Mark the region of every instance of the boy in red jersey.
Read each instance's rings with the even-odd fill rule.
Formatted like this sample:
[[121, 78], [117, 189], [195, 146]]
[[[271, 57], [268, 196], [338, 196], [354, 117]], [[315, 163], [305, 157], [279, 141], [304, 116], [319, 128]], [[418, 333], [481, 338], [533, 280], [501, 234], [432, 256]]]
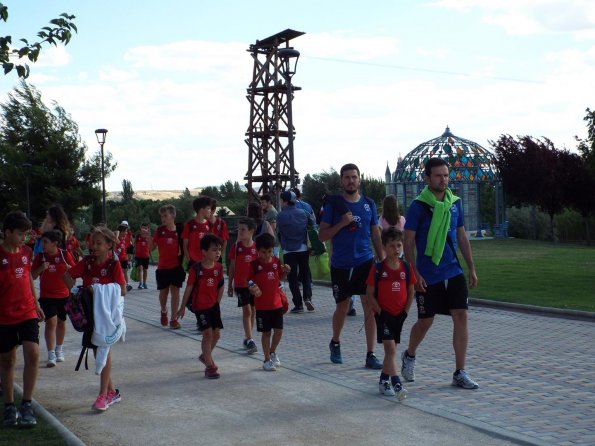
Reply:
[[128, 268], [129, 264], [128, 257], [128, 251], [132, 246], [131, 237], [131, 233], [127, 221], [123, 221], [118, 227], [118, 229], [115, 234], [117, 238], [117, 245], [114, 249], [115, 253], [119, 259], [122, 270], [125, 278], [126, 286], [126, 290], [128, 291], [132, 290], [132, 286], [129, 283]]
[[[4, 426], [14, 426], [19, 423], [24, 426], [32, 426], [37, 423], [31, 404], [32, 396], [37, 377], [39, 354], [39, 321], [44, 319], [44, 314], [36, 299], [34, 286], [31, 274], [32, 250], [24, 245], [26, 232], [31, 229], [31, 223], [21, 211], [7, 213], [3, 225], [4, 241], [0, 248], [0, 371], [5, 404], [3, 422]], [[16, 347], [22, 343], [24, 360], [22, 405], [19, 411], [14, 404], [14, 375], [16, 359]]]
[[66, 249], [70, 254], [74, 261], [78, 261], [84, 254], [82, 250], [79, 242], [76, 236], [74, 227], [71, 224], [69, 234], [66, 240]]
[[[228, 244], [229, 234], [227, 224], [223, 218], [219, 217], [215, 214], [217, 206], [217, 199], [211, 199], [211, 214], [208, 220], [212, 233], [222, 239], [223, 243], [222, 248], [222, 255], [226, 252], [227, 242]], [[223, 258], [222, 256], [217, 260], [222, 263]]]
[[275, 238], [267, 232], [258, 236], [255, 241], [258, 258], [251, 262], [251, 270], [248, 276], [248, 282], [250, 293], [254, 295], [257, 331], [262, 333], [261, 341], [264, 357], [263, 370], [268, 371], [276, 371], [281, 365], [280, 359], [276, 353], [276, 349], [281, 340], [283, 327], [283, 307], [279, 288], [280, 282], [290, 270], [289, 266], [281, 263], [279, 259], [273, 255], [273, 249], [275, 245]]
[[243, 344], [249, 354], [254, 354], [257, 350], [256, 344], [252, 338], [252, 330], [255, 318], [254, 297], [249, 291], [248, 287], [247, 278], [251, 270], [251, 262], [257, 258], [257, 253], [256, 246], [253, 240], [253, 235], [256, 228], [256, 224], [253, 219], [245, 217], [240, 220], [238, 226], [237, 242], [231, 247], [229, 253], [228, 288], [227, 293], [229, 297], [233, 297], [234, 288], [236, 293], [238, 301], [238, 307], [242, 307], [242, 321], [245, 335]]
[[413, 270], [407, 263], [400, 259], [403, 248], [403, 233], [392, 226], [383, 230], [381, 234], [381, 240], [386, 256], [385, 260], [378, 264], [373, 264], [368, 275], [366, 297], [375, 315], [377, 330], [377, 342], [383, 344], [385, 353], [379, 384], [379, 392], [388, 396], [397, 396], [399, 400], [406, 398], [407, 390], [403, 387], [397, 374], [396, 355], [396, 349], [399, 342], [403, 324], [413, 301], [416, 278]]
[[171, 294], [171, 318], [169, 324], [171, 329], [178, 329], [182, 327], [177, 320], [176, 314], [179, 303], [179, 291], [182, 286], [185, 279], [185, 273], [180, 263], [179, 259], [181, 248], [175, 222], [176, 210], [173, 205], [163, 205], [159, 210], [162, 225], [156, 229], [152, 239], [150, 239], [150, 249], [158, 248], [159, 254], [159, 258], [156, 273], [157, 288], [159, 291], [159, 300], [161, 308], [161, 316], [160, 321], [162, 326], [168, 326], [168, 321], [167, 304], [168, 294]]
[[62, 238], [61, 231], [52, 230], [44, 233], [41, 238], [42, 242], [43, 252], [35, 257], [32, 268], [32, 276], [33, 280], [40, 278], [40, 296], [39, 303], [45, 314], [45, 330], [44, 334], [48, 353], [47, 367], [54, 367], [57, 362], [64, 362], [63, 344], [66, 330], [66, 314], [65, 305], [68, 299], [70, 291], [63, 281], [64, 274], [76, 263], [68, 251], [59, 248]]
[[[179, 318], [183, 318], [187, 302], [191, 299], [191, 309], [196, 314], [202, 334], [200, 361], [206, 366], [205, 375], [208, 379], [218, 379], [220, 375], [217, 367], [212, 357], [212, 353], [220, 337], [220, 330], [224, 328], [221, 319], [220, 302], [223, 294], [224, 280], [223, 265], [217, 261], [221, 255], [223, 241], [218, 237], [212, 234], [207, 234], [199, 241], [202, 253], [202, 259], [199, 264], [189, 269], [189, 276], [185, 292], [178, 313]], [[198, 278], [196, 274], [198, 268]]]
[[141, 223], [140, 232], [136, 235], [134, 245], [134, 250], [135, 264], [138, 269], [139, 284], [137, 289], [148, 289], [146, 284], [149, 262], [149, 247], [150, 231], [148, 223]]
[[202, 260], [202, 252], [200, 246], [200, 241], [206, 234], [211, 232], [209, 220], [211, 216], [211, 208], [212, 198], [205, 196], [200, 196], [193, 200], [193, 207], [196, 213], [195, 217], [185, 223], [182, 234], [184, 255], [188, 262], [188, 270], [195, 263]]

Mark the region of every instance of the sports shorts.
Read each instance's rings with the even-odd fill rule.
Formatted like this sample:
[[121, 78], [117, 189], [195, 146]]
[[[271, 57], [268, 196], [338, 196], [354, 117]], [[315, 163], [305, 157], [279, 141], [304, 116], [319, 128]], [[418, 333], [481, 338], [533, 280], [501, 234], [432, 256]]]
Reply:
[[144, 268], [144, 269], [148, 269], [149, 265], [149, 259], [148, 257], [138, 258], [140, 257], [135, 257], [135, 262], [136, 266], [140, 266]]
[[157, 269], [155, 274], [156, 274], [157, 289], [159, 290], [168, 288], [172, 286], [179, 288], [181, 288], [185, 280], [185, 272], [181, 266], [177, 266], [177, 267], [169, 269]]
[[344, 301], [354, 295], [365, 295], [367, 286], [366, 281], [373, 263], [373, 258], [355, 267], [347, 269], [331, 267], [331, 279], [333, 291], [333, 296], [337, 304]]
[[65, 305], [68, 300], [68, 297], [62, 298], [47, 298], [41, 297], [39, 300], [40, 305], [45, 315], [45, 319], [46, 321], [52, 317], [57, 316], [59, 320], [66, 321], [66, 314]]
[[9, 352], [17, 346], [22, 344], [24, 342], [33, 342], [39, 345], [39, 323], [37, 319], [30, 319], [19, 323], [7, 325], [0, 325], [0, 353], [5, 353]]
[[256, 326], [258, 332], [269, 332], [273, 329], [282, 330], [283, 328], [283, 307], [278, 309], [270, 310], [256, 310]]
[[211, 328], [212, 329], [223, 329], [223, 324], [222, 324], [220, 308], [218, 303], [213, 306], [207, 309], [196, 310], [195, 313], [200, 331]]
[[446, 315], [450, 315], [450, 310], [459, 309], [468, 309], [468, 290], [465, 275], [461, 274], [448, 279], [431, 285], [426, 285], [426, 292], [416, 292], [416, 299], [418, 310], [418, 319], [433, 318], [436, 314]]
[[384, 340], [394, 340], [397, 344], [400, 343], [400, 337], [405, 319], [407, 318], [407, 314], [404, 310], [399, 314], [395, 316], [383, 310], [380, 314], [375, 314], [377, 333], [377, 342], [382, 344]]
[[248, 288], [247, 287], [245, 288], [234, 288], [238, 301], [238, 307], [243, 307], [247, 305], [251, 305], [254, 306], [254, 296], [250, 293]]
[[128, 268], [128, 264], [129, 264], [128, 260], [124, 257], [124, 259], [120, 259], [120, 263], [122, 270], [127, 270]]

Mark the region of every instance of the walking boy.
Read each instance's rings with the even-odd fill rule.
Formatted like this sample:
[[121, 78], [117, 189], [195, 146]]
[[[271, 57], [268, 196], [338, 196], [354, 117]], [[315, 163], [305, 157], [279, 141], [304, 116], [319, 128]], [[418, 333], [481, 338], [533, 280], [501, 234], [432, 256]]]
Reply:
[[[31, 223], [21, 211], [7, 213], [3, 225], [4, 241], [0, 248], [0, 372], [5, 404], [3, 422], [4, 426], [14, 426], [18, 424], [29, 427], [36, 424], [36, 418], [31, 403], [37, 376], [39, 356], [39, 321], [44, 319], [44, 314], [37, 301], [33, 281], [31, 275], [32, 250], [24, 245], [26, 232], [31, 229]], [[22, 343], [24, 360], [22, 405], [18, 411], [14, 403], [14, 377], [16, 358], [16, 347]]]
[[410, 266], [400, 259], [403, 248], [403, 233], [392, 226], [382, 231], [381, 236], [382, 243], [386, 256], [385, 260], [372, 266], [367, 279], [367, 290], [366, 297], [375, 315], [377, 330], [377, 342], [383, 344], [385, 354], [379, 382], [379, 392], [387, 396], [397, 396], [399, 400], [405, 399], [408, 391], [403, 387], [397, 374], [396, 355], [396, 349], [399, 342], [403, 324], [407, 316], [413, 300], [414, 292], [415, 276]]
[[199, 241], [202, 253], [202, 260], [190, 269], [186, 289], [178, 313], [179, 318], [183, 318], [187, 303], [191, 298], [191, 309], [196, 314], [202, 334], [200, 361], [206, 366], [205, 375], [208, 379], [218, 379], [220, 375], [217, 367], [212, 357], [212, 353], [220, 337], [220, 330], [224, 328], [221, 319], [220, 303], [223, 293], [224, 281], [222, 264], [218, 260], [221, 255], [223, 241], [218, 237], [212, 234], [207, 234]]
[[416, 267], [418, 320], [412, 327], [408, 347], [402, 354], [402, 375], [408, 381], [415, 381], [414, 371], [416, 350], [432, 325], [435, 314], [451, 315], [453, 323], [453, 345], [455, 353], [455, 370], [451, 385], [468, 389], [477, 389], [479, 386], [464, 369], [465, 365], [468, 337], [467, 321], [468, 291], [464, 275], [456, 253], [458, 243], [469, 270], [469, 287], [473, 288], [478, 284], [470, 244], [465, 231], [461, 200], [448, 188], [449, 176], [448, 164], [442, 158], [430, 158], [425, 165], [425, 178], [426, 186], [419, 196], [411, 203], [405, 224], [404, 239], [404, 252], [406, 261]]
[[258, 258], [251, 263], [251, 269], [248, 279], [250, 293], [254, 295], [256, 314], [257, 331], [262, 333], [261, 341], [264, 357], [263, 370], [268, 371], [276, 371], [281, 365], [280, 359], [276, 353], [276, 349], [281, 340], [283, 327], [283, 307], [279, 287], [280, 282], [291, 269], [288, 265], [281, 264], [280, 260], [272, 254], [276, 239], [271, 235], [266, 233], [258, 236], [255, 241], [258, 254]]
[[[216, 215], [217, 201], [216, 199], [211, 199], [211, 212], [210, 216], [208, 220], [210, 227], [212, 233], [217, 236], [221, 238], [223, 242], [222, 249], [222, 254], [226, 253], [226, 249], [229, 238], [229, 234], [227, 224], [224, 219]], [[221, 264], [223, 259], [221, 257], [218, 260]]]
[[193, 200], [193, 207], [196, 213], [195, 217], [185, 223], [182, 234], [184, 255], [188, 262], [188, 270], [195, 263], [202, 259], [202, 253], [200, 245], [200, 241], [207, 233], [211, 232], [210, 229], [209, 219], [211, 215], [211, 208], [212, 198], [205, 196], [200, 196]]
[[254, 324], [255, 317], [254, 296], [249, 292], [247, 278], [251, 270], [251, 262], [257, 258], [257, 252], [256, 245], [253, 240], [253, 235], [256, 228], [256, 224], [253, 219], [245, 217], [239, 221], [238, 228], [237, 242], [231, 248], [229, 254], [228, 288], [227, 295], [232, 298], [234, 289], [238, 300], [238, 307], [242, 307], [242, 320], [244, 331], [244, 337], [243, 344], [249, 354], [257, 353], [257, 348], [252, 336], [252, 331]]
[[135, 267], [138, 268], [138, 272], [139, 282], [138, 289], [147, 289], [147, 283], [146, 285], [149, 263], [149, 247], [150, 231], [148, 223], [141, 223], [140, 231], [135, 238], [134, 247]]
[[171, 294], [171, 318], [169, 324], [172, 329], [177, 329], [182, 328], [176, 318], [176, 313], [179, 303], [179, 290], [182, 286], [185, 279], [185, 273], [180, 263], [180, 256], [181, 248], [175, 222], [176, 208], [172, 205], [162, 205], [159, 210], [162, 225], [157, 228], [152, 239], [150, 239], [150, 249], [158, 248], [159, 254], [159, 258], [156, 273], [157, 288], [159, 291], [159, 300], [161, 308], [161, 325], [167, 327], [168, 323], [168, 319], [167, 304], [168, 294]]

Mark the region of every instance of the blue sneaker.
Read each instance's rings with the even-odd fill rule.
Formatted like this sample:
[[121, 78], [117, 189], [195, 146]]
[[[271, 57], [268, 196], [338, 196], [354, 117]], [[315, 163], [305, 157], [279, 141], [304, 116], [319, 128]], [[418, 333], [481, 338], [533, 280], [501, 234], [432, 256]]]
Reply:
[[337, 364], [343, 364], [340, 347], [340, 343], [334, 343], [332, 340], [329, 345], [330, 353], [330, 358], [331, 362]]
[[365, 366], [367, 368], [378, 370], [382, 369], [382, 364], [375, 355], [376, 354], [372, 353], [366, 357]]

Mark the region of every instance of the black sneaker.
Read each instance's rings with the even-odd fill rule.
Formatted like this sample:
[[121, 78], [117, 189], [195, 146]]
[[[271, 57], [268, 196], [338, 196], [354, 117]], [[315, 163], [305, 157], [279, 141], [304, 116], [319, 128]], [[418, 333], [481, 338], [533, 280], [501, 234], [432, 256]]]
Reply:
[[311, 312], [315, 311], [315, 308], [312, 303], [311, 300], [305, 300], [304, 302], [308, 311]]
[[15, 405], [8, 405], [10, 406], [5, 406], [4, 414], [3, 425], [8, 427], [11, 426], [16, 426], [20, 417], [19, 411], [17, 409]]
[[351, 308], [347, 313], [347, 316], [356, 316], [357, 314], [356, 310], [355, 308]]
[[290, 313], [296, 314], [300, 314], [305, 312], [304, 311], [303, 307], [297, 307], [297, 306], [290, 310]]
[[20, 422], [20, 426], [25, 427], [31, 427], [36, 425], [37, 423], [34, 411], [30, 402], [26, 402], [21, 405], [20, 410], [21, 419]]

